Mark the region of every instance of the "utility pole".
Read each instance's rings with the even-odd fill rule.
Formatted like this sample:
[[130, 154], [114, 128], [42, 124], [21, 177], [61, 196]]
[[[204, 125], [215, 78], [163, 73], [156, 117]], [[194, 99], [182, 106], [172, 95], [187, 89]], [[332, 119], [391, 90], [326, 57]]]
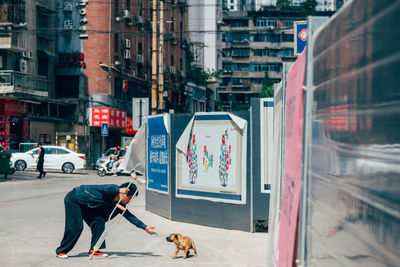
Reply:
[[163, 58], [164, 50], [163, 45], [164, 47], [164, 35], [163, 37], [164, 31], [164, 1], [162, 0], [158, 3], [160, 3], [160, 18], [159, 33], [160, 31], [159, 40], [159, 45], [158, 54], [159, 52], [158, 69], [158, 110], [161, 114], [164, 110], [164, 104], [163, 93], [164, 89], [163, 85], [164, 81], [164, 75], [163, 77], [164, 68]]
[[157, 113], [157, 48], [156, 50], [157, 42], [157, 12], [156, 14], [157, 6], [157, 0], [153, 0], [152, 3], [152, 80], [151, 99], [152, 103], [151, 104], [151, 114], [154, 115]]

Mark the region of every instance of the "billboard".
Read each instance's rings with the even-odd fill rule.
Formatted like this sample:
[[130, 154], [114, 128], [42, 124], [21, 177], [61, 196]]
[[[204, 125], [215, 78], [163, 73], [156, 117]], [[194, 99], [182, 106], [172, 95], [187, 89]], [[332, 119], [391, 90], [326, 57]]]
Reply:
[[147, 121], [147, 147], [148, 151], [147, 156], [147, 161], [148, 163], [147, 168], [148, 182], [147, 187], [149, 190], [153, 190], [158, 191], [162, 193], [168, 193], [168, 181], [169, 173], [168, 169], [169, 163], [168, 139], [169, 135], [169, 118], [167, 113], [162, 115], [157, 115], [149, 117]]
[[247, 137], [247, 121], [228, 113], [224, 112], [204, 113], [200, 112], [195, 114], [180, 138], [176, 146], [176, 196], [184, 198], [203, 199], [219, 202], [242, 204], [246, 204], [246, 171]]

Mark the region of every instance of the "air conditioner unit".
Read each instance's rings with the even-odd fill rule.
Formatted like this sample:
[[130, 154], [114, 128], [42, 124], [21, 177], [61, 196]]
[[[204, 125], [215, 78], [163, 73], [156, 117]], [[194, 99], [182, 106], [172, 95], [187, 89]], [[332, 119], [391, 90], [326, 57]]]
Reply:
[[121, 65], [121, 62], [117, 60], [114, 62], [115, 67], [116, 66]]
[[120, 22], [121, 21], [121, 17], [117, 16], [118, 17], [115, 17], [116, 22]]
[[181, 77], [184, 77], [184, 71], [182, 69], [179, 73]]
[[68, 21], [64, 21], [64, 30], [72, 30], [73, 28], [73, 26], [72, 21], [66, 20]]
[[22, 52], [22, 57], [27, 58], [28, 58], [28, 54], [29, 54], [27, 50], [26, 50]]
[[169, 68], [169, 72], [172, 74], [175, 74], [175, 67], [174, 66], [170, 66]]
[[143, 17], [141, 16], [136, 16], [135, 19], [135, 24], [143, 24]]
[[21, 59], [20, 61], [19, 68], [20, 66], [19, 70], [24, 73], [27, 73], [28, 71], [27, 61], [23, 59]]
[[123, 19], [130, 18], [130, 11], [128, 10], [123, 10], [123, 14], [122, 15]]
[[141, 54], [137, 54], [139, 55], [136, 55], [136, 62], [139, 63], [143, 63], [143, 56]]
[[144, 80], [147, 80], [148, 79], [148, 75], [146, 74], [144, 74]]
[[126, 39], [124, 40], [123, 41], [123, 46], [126, 48], [131, 48], [131, 40], [130, 39]]
[[86, 6], [88, 4], [88, 0], [80, 0], [79, 3], [80, 6]]
[[131, 58], [131, 54], [129, 49], [125, 49], [123, 53], [124, 60], [125, 59], [130, 59]]

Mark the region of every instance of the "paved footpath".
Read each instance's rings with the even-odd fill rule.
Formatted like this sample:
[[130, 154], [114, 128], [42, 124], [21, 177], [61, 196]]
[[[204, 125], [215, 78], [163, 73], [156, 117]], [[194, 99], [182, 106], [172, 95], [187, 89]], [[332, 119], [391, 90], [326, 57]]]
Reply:
[[[171, 221], [145, 210], [144, 195], [143, 188], [129, 209], [145, 223], [156, 227], [158, 236], [151, 236], [123, 219], [112, 231], [107, 239], [107, 249], [103, 251], [109, 254], [109, 258], [96, 258], [92, 260], [88, 260], [88, 252], [90, 241], [90, 230], [86, 225], [80, 238], [74, 249], [69, 254], [69, 259], [59, 259], [55, 257], [55, 250], [62, 238], [64, 227], [64, 211], [63, 200], [66, 193], [76, 186], [83, 184], [100, 184], [111, 183], [120, 184], [130, 180], [127, 176], [109, 177], [98, 177], [93, 171], [70, 174], [65, 174], [58, 172], [48, 172], [44, 180], [35, 179], [37, 172], [27, 171], [17, 172], [6, 180], [0, 178], [0, 266], [125, 266], [255, 266], [266, 266], [267, 233], [253, 233], [215, 228], [191, 224]], [[198, 256], [182, 259], [182, 251], [176, 260], [171, 258], [175, 250], [175, 246], [164, 239], [172, 232], [176, 232], [192, 237], [197, 247]]]

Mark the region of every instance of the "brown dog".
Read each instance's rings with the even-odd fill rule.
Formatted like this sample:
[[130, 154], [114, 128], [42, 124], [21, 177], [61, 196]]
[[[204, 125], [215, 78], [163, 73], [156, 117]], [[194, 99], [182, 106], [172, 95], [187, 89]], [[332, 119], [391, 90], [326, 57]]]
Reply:
[[184, 253], [183, 258], [185, 259], [189, 254], [189, 249], [193, 249], [194, 253], [194, 256], [197, 256], [197, 253], [195, 245], [193, 241], [190, 237], [186, 236], [183, 236], [177, 233], [173, 233], [166, 237], [166, 241], [175, 243], [176, 247], [176, 250], [174, 256], [171, 258], [176, 258], [179, 252], [179, 250], [184, 250]]

